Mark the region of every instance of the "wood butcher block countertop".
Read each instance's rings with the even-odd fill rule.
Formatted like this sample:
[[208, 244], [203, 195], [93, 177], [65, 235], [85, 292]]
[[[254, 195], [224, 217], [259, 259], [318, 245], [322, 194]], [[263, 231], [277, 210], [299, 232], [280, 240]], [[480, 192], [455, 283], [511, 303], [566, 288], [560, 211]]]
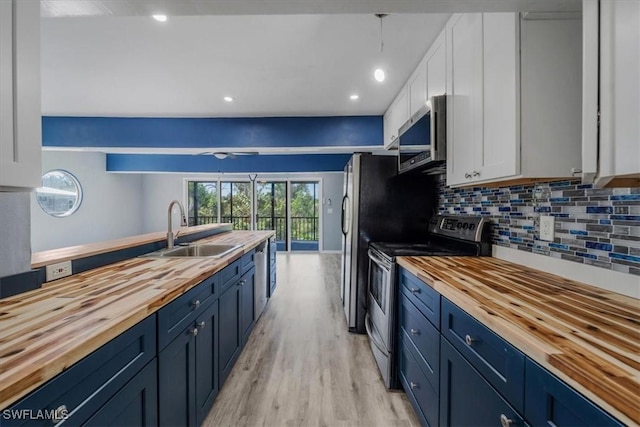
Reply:
[[626, 424], [640, 424], [640, 300], [576, 282], [554, 275], [490, 257], [398, 257], [398, 263], [517, 348]]
[[[92, 243], [33, 253], [31, 261], [31, 267], [35, 269], [43, 266], [70, 260], [74, 260], [95, 255], [119, 250], [155, 242], [166, 241], [167, 237], [167, 232], [155, 232], [146, 234], [122, 238], [108, 241]], [[178, 228], [180, 229], [174, 231], [174, 236], [185, 236], [206, 231], [231, 229], [231, 224], [227, 223], [220, 223]]]
[[273, 235], [274, 231], [233, 231], [202, 239], [198, 243], [245, 244], [241, 248], [220, 259], [191, 258], [134, 258], [47, 283], [40, 289], [0, 300], [0, 408], [5, 408], [142, 320]]

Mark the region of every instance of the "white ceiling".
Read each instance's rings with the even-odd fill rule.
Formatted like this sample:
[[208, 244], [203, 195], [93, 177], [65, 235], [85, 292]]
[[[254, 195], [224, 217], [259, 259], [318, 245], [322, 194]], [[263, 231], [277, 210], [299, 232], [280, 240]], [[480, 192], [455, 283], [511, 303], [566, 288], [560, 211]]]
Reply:
[[[552, 4], [554, 10], [574, 10], [581, 5], [579, 0], [510, 1], [506, 0], [349, 0], [164, 0], [42, 0], [42, 112], [46, 115], [141, 116], [263, 116], [344, 115], [379, 115], [384, 112], [446, 22], [449, 13], [407, 13], [412, 12], [449, 12], [463, 10], [532, 10]], [[373, 12], [392, 12], [383, 22], [384, 53], [380, 53], [380, 22]], [[375, 66], [384, 67], [389, 78], [382, 84], [375, 82], [372, 73]], [[148, 15], [159, 12], [168, 13], [167, 23], [157, 23]], [[222, 98], [227, 95], [234, 97], [234, 103], [225, 103]], [[361, 98], [355, 102], [349, 99], [350, 94], [358, 94]]]

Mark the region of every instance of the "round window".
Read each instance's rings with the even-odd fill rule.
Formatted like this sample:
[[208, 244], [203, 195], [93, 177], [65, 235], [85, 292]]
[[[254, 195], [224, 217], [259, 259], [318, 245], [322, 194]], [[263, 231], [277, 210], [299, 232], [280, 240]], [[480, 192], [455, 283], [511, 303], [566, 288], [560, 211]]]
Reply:
[[82, 190], [79, 182], [75, 176], [68, 172], [63, 170], [53, 170], [44, 174], [42, 178], [42, 186], [36, 189], [36, 198], [38, 203], [45, 213], [55, 217], [65, 217], [74, 213], [80, 206], [82, 199]]

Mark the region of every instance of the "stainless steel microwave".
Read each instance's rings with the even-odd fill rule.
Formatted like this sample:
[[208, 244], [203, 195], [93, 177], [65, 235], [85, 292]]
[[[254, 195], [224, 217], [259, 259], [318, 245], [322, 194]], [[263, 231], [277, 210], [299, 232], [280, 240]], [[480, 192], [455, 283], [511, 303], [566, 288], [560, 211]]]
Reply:
[[446, 149], [446, 95], [438, 95], [430, 98], [424, 106], [420, 109], [404, 124], [399, 128], [398, 149], [398, 173], [419, 172], [437, 174], [445, 172]]

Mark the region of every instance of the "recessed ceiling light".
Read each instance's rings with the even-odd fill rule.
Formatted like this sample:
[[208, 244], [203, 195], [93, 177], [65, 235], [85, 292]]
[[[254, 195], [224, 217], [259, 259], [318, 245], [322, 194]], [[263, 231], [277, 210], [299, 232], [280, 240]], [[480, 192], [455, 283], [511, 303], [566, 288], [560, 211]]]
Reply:
[[226, 96], [222, 99], [224, 99], [224, 101], [228, 102], [232, 102], [234, 99], [233, 98], [229, 96]]
[[359, 99], [359, 95], [355, 94], [354, 94], [350, 96], [350, 99], [353, 100], [357, 100]]
[[166, 22], [167, 20], [167, 16], [163, 14], [155, 14], [151, 16], [154, 17], [152, 18], [159, 22]]
[[384, 81], [386, 76], [384, 71], [382, 69], [378, 68], [374, 71], [374, 76], [375, 80], [379, 82], [383, 82]]

